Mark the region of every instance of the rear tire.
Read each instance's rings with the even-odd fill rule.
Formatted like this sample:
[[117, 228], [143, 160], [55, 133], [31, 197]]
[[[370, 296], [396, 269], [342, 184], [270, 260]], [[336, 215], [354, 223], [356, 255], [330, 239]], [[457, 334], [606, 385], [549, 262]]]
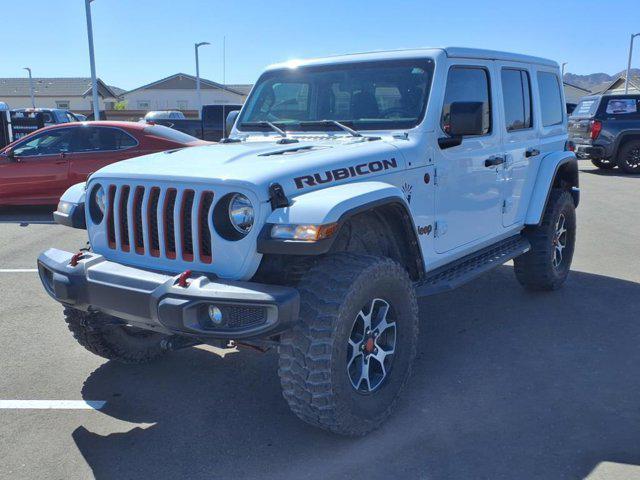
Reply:
[[542, 221], [539, 225], [528, 227], [524, 232], [531, 244], [530, 251], [514, 259], [514, 271], [519, 282], [526, 288], [532, 290], [555, 290], [561, 287], [568, 276], [575, 247], [576, 225], [575, 205], [572, 196], [567, 190], [553, 189], [544, 213]]
[[92, 353], [107, 359], [127, 364], [138, 364], [147, 363], [162, 357], [166, 352], [161, 346], [161, 341], [167, 337], [161, 334], [123, 325], [103, 325], [97, 317], [104, 314], [91, 314], [71, 308], [64, 308], [65, 320], [74, 337], [79, 344]]
[[591, 159], [592, 164], [600, 169], [606, 170], [610, 170], [614, 168], [616, 165], [613, 161], [605, 159]]
[[620, 169], [629, 174], [640, 174], [640, 140], [632, 140], [625, 143], [618, 152], [617, 163]]
[[412, 282], [406, 270], [391, 259], [347, 253], [340, 253], [325, 257], [307, 272], [298, 286], [301, 297], [300, 321], [292, 330], [283, 334], [279, 348], [279, 373], [284, 396], [293, 412], [307, 423], [343, 435], [358, 436], [366, 434], [379, 426], [391, 413], [410, 375], [411, 365], [416, 353], [418, 329], [418, 306]]

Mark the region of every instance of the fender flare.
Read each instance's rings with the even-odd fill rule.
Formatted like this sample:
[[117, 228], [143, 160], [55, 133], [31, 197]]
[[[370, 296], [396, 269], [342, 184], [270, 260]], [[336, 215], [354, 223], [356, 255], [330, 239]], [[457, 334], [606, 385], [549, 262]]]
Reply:
[[404, 210], [415, 236], [416, 231], [405, 196], [398, 187], [382, 182], [356, 182], [314, 191], [294, 197], [291, 206], [277, 209], [270, 214], [258, 238], [258, 252], [265, 254], [320, 255], [329, 252], [338, 234], [316, 242], [309, 242], [290, 240], [274, 240], [270, 238], [271, 227], [275, 224], [311, 224], [318, 225], [334, 223], [338, 223], [338, 232], [344, 223], [353, 216], [384, 205], [396, 205]]
[[622, 144], [624, 144], [629, 137], [637, 137], [637, 139], [640, 139], [640, 129], [627, 129], [618, 133], [613, 149], [611, 153], [613, 161], [615, 160], [618, 154], [619, 149], [620, 149]]
[[524, 223], [527, 225], [538, 225], [542, 220], [543, 215], [546, 208], [551, 191], [555, 187], [569, 187], [577, 208], [580, 194], [578, 175], [578, 163], [574, 153], [567, 151], [561, 151], [548, 154], [541, 159], [540, 165], [530, 200]]
[[[85, 181], [71, 186], [64, 192], [60, 199], [57, 210], [53, 213], [54, 221], [59, 224], [73, 228], [86, 229], [85, 208], [85, 200], [86, 196]], [[62, 203], [68, 204], [66, 211], [59, 211]]]

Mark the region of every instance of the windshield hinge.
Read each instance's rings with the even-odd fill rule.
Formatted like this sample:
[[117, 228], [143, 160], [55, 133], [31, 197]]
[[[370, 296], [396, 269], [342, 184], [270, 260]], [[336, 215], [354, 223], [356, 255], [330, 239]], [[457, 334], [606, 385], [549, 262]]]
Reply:
[[290, 206], [290, 202], [288, 198], [287, 198], [281, 185], [277, 183], [272, 183], [269, 187], [269, 197], [272, 209], [273, 210]]

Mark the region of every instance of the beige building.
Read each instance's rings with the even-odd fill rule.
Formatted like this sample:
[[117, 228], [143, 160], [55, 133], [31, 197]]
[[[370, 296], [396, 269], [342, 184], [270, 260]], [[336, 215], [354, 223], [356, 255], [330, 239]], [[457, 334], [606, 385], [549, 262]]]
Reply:
[[[83, 113], [92, 111], [92, 97], [91, 78], [86, 77], [78, 78], [39, 78], [33, 77], [35, 104], [36, 108], [58, 108]], [[29, 78], [0, 78], [0, 102], [5, 102], [13, 109], [31, 107], [30, 86]], [[107, 85], [98, 78], [98, 89], [100, 109], [105, 110], [113, 109], [119, 95], [123, 90]]]
[[[622, 75], [614, 80], [608, 85], [597, 93], [606, 94], [624, 94], [625, 92], [626, 79], [624, 75]], [[629, 83], [628, 93], [639, 94], [640, 92], [640, 77], [635, 76], [631, 76]]]
[[[173, 75], [143, 86], [124, 92], [121, 97], [125, 102], [127, 110], [145, 111], [152, 110], [172, 110], [193, 111], [198, 110], [198, 98], [196, 88], [196, 80], [194, 76], [182, 73], [178, 73]], [[205, 79], [201, 79], [202, 105], [213, 104], [221, 105], [226, 104], [244, 104], [250, 85], [224, 85]]]

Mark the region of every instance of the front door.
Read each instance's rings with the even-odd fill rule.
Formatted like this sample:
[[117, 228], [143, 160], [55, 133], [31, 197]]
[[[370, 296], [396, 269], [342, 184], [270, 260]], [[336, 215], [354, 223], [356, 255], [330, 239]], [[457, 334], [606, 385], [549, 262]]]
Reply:
[[60, 128], [43, 132], [21, 142], [12, 147], [13, 157], [3, 155], [0, 159], [0, 203], [13, 204], [56, 204], [67, 186], [68, 170], [68, 155], [73, 134], [72, 128]]
[[448, 117], [452, 103], [457, 102], [481, 103], [483, 111], [482, 135], [464, 137], [461, 145], [443, 150], [436, 147], [436, 228], [435, 249], [439, 254], [482, 241], [501, 232], [502, 193], [500, 184], [504, 167], [500, 160], [503, 154], [495, 89], [493, 62], [459, 61], [449, 69], [440, 125], [441, 137], [448, 134]]

